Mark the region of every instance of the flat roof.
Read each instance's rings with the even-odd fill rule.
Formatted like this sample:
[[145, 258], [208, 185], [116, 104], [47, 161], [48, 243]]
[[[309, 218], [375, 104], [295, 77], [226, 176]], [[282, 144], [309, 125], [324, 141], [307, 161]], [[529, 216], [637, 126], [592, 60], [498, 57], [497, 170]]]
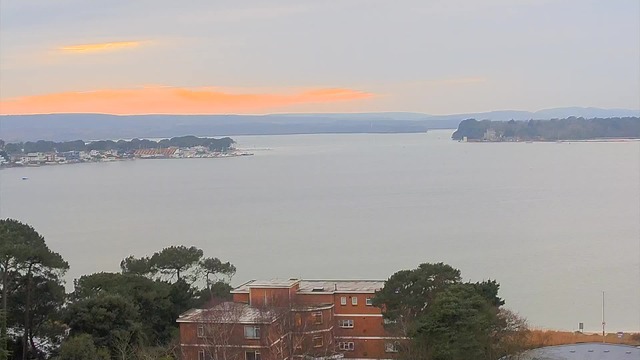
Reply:
[[372, 293], [383, 288], [385, 280], [314, 280], [301, 280], [298, 293], [316, 293], [320, 292], [337, 293]]
[[257, 308], [244, 303], [229, 302], [225, 302], [208, 309], [191, 309], [180, 315], [176, 322], [181, 323], [209, 323], [250, 324], [271, 324], [276, 318], [276, 312]]
[[235, 288], [231, 293], [248, 293], [250, 288], [289, 288], [299, 283], [299, 288], [298, 293], [304, 294], [311, 293], [372, 293], [383, 288], [385, 280], [349, 279], [290, 279], [286, 280], [278, 279], [271, 280], [251, 280], [244, 283]]
[[640, 347], [636, 347], [629, 345], [594, 343], [581, 343], [579, 344], [553, 346], [535, 349], [526, 352], [521, 359], [526, 360], [536, 360], [540, 359], [549, 360], [632, 360], [640, 359]]
[[298, 279], [279, 279], [275, 279], [267, 280], [250, 280], [236, 287], [231, 293], [248, 293], [249, 288], [289, 288], [301, 281]]

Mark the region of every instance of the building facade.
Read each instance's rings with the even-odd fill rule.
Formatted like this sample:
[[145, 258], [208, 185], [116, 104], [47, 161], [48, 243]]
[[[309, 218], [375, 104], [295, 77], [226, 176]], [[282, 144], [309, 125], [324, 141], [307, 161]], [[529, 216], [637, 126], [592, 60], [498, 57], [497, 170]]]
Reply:
[[394, 357], [399, 339], [386, 333], [382, 313], [378, 307], [372, 306], [375, 292], [383, 287], [385, 281], [377, 280], [291, 280], [249, 281], [232, 290], [233, 301], [219, 304], [208, 309], [192, 309], [179, 317], [182, 351], [185, 360], [207, 360], [211, 359], [240, 360], [276, 360], [312, 358], [317, 359], [389, 359]]

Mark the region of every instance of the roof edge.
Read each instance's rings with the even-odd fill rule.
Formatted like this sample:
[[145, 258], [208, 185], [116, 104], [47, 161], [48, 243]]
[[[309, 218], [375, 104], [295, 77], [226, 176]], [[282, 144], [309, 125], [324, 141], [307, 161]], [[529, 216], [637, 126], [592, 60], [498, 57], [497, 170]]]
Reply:
[[299, 279], [302, 281], [309, 281], [328, 282], [384, 282], [387, 280], [385, 279]]

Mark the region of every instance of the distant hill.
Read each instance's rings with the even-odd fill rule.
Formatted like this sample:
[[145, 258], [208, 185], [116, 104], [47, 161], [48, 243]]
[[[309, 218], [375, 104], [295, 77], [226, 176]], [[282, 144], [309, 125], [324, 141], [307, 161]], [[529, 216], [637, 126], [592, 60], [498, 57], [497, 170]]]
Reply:
[[622, 109], [605, 109], [590, 107], [560, 107], [540, 110], [535, 112], [511, 110], [500, 110], [488, 112], [440, 115], [406, 112], [353, 113], [334, 113], [324, 114], [320, 113], [300, 114], [282, 114], [266, 115], [266, 117], [280, 117], [299, 118], [355, 120], [404, 120], [411, 121], [434, 120], [463, 120], [473, 118], [480, 120], [504, 121], [515, 120], [546, 120], [555, 118], [559, 119], [574, 116], [574, 117], [595, 118], [640, 116], [640, 110]]
[[480, 113], [472, 113], [448, 115], [428, 115], [426, 119], [433, 119], [450, 120], [454, 119], [459, 121], [472, 118], [479, 120], [506, 121], [513, 120], [539, 120], [560, 119], [569, 117], [598, 118], [621, 117], [629, 117], [640, 116], [640, 110], [622, 109], [604, 109], [589, 107], [560, 107], [540, 110], [535, 112], [524, 111], [504, 110]]
[[640, 116], [640, 110], [584, 108], [573, 107], [540, 110], [536, 112], [518, 111], [497, 111], [482, 113], [443, 115], [435, 115], [407, 112], [275, 114], [254, 116], [250, 115], [144, 115], [122, 116], [99, 114], [60, 114], [0, 116], [0, 138], [10, 142], [45, 139], [55, 141], [64, 141], [80, 139], [125, 139], [138, 137], [159, 138], [187, 135], [208, 136], [295, 134], [346, 133], [405, 133], [424, 132], [431, 129], [456, 129], [461, 120], [470, 118], [492, 120], [496, 121], [562, 118], [572, 116], [589, 118], [594, 117], [613, 117]]
[[128, 139], [137, 137], [152, 138], [161, 138], [187, 135], [206, 136], [265, 135], [290, 134], [358, 133], [408, 133], [425, 132], [430, 129], [457, 129], [458, 120], [433, 120], [423, 121], [398, 119], [392, 116], [374, 116], [359, 114], [346, 114], [342, 116], [335, 114], [313, 114], [295, 115], [291, 114], [255, 116], [239, 115], [152, 115], [120, 116], [100, 114], [49, 114], [47, 115], [0, 116], [0, 137], [8, 142], [31, 141], [42, 139], [56, 141], [112, 139]]

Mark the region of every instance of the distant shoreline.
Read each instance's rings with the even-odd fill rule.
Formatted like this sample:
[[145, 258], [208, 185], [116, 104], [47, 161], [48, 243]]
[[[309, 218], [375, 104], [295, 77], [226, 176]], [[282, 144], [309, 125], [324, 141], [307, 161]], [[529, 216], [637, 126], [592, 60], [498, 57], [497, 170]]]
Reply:
[[561, 119], [519, 121], [511, 120], [506, 122], [498, 121], [468, 119], [461, 122], [456, 130], [452, 135], [452, 139], [466, 141], [503, 142], [560, 142], [583, 141], [626, 141], [640, 138], [640, 117], [626, 117], [594, 118], [590, 119], [571, 117]]
[[558, 140], [534, 140], [502, 141], [491, 141], [479, 139], [469, 139], [466, 141], [458, 140], [458, 142], [477, 143], [579, 143], [577, 142], [584, 143], [623, 143], [640, 142], [640, 138], [634, 138], [606, 138], [584, 139], [568, 140], [570, 139]]
[[174, 158], [178, 159], [191, 158], [217, 158], [253, 155], [246, 151], [236, 149], [233, 145], [235, 141], [228, 137], [219, 139], [213, 138], [200, 138], [193, 136], [183, 136], [155, 141], [147, 139], [117, 140], [102, 140], [87, 142], [80, 140], [64, 142], [57, 142], [41, 140], [35, 142], [5, 143], [0, 143], [0, 167], [34, 167], [93, 162], [110, 162], [139, 159]]
[[232, 151], [234, 152], [224, 153], [217, 156], [195, 157], [184, 157], [180, 158], [174, 157], [153, 157], [143, 158], [139, 157], [125, 158], [121, 158], [109, 160], [91, 161], [81, 161], [59, 162], [37, 164], [29, 165], [17, 164], [13, 163], [3, 164], [0, 165], [0, 170], [5, 169], [23, 169], [28, 168], [51, 167], [67, 165], [99, 163], [108, 163], [123, 162], [139, 160], [162, 160], [197, 159], [209, 159], [232, 158], [238, 157], [253, 156], [254, 153], [243, 151]]
[[640, 141], [640, 138], [636, 138], [634, 137], [632, 138], [600, 138], [592, 139], [570, 140], [561, 140], [555, 142], [635, 142]]

